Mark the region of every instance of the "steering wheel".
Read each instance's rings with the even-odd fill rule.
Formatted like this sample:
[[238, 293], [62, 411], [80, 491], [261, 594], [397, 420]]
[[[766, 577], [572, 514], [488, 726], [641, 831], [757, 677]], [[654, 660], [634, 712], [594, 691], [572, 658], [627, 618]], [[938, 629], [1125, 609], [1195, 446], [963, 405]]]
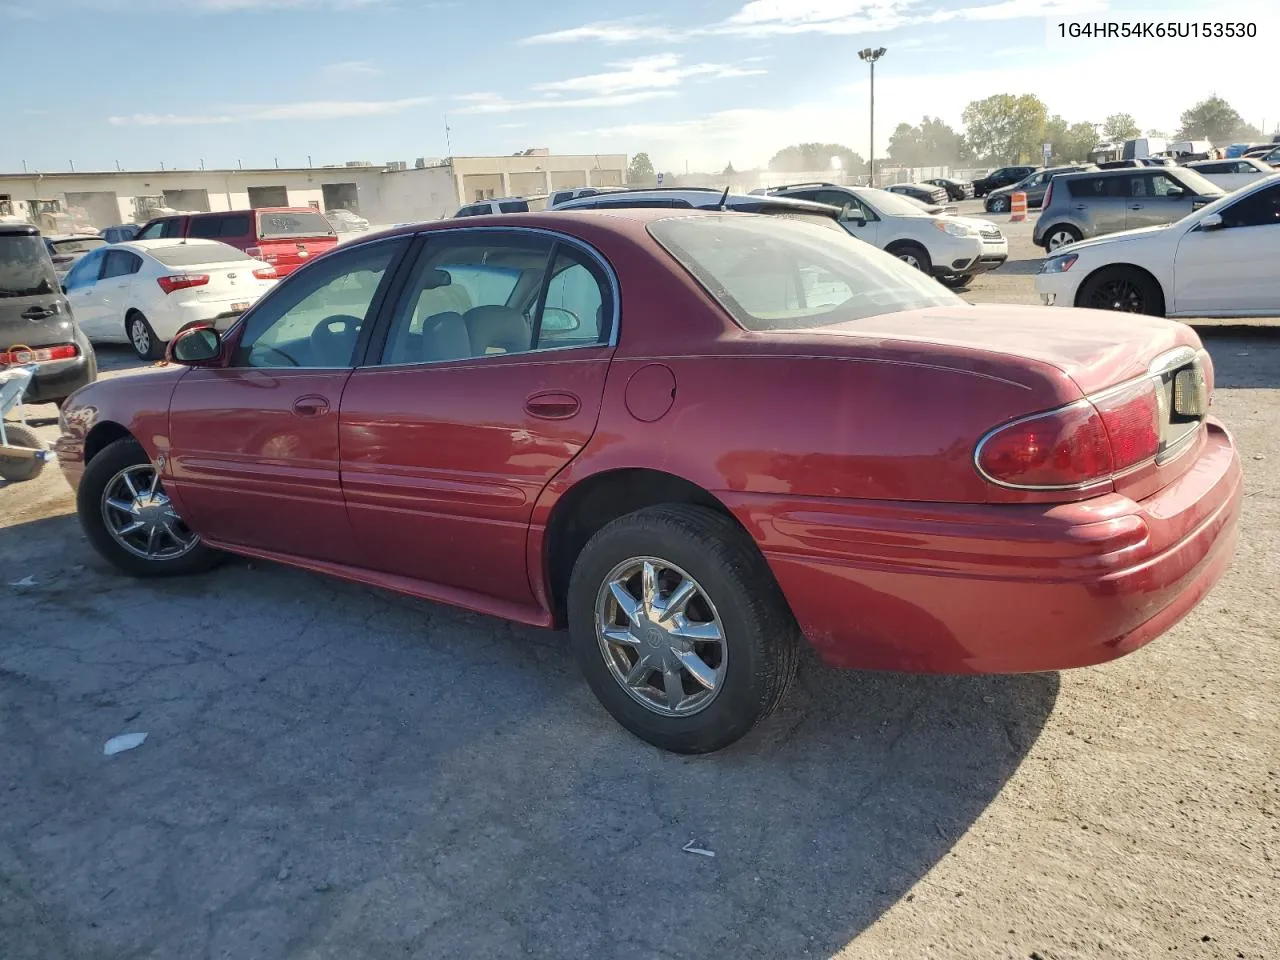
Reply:
[[[289, 366], [297, 367], [301, 366], [298, 360], [285, 351], [273, 346], [259, 342], [252, 345], [249, 349], [249, 358], [251, 359], [256, 351], [266, 351], [281, 356], [287, 361]], [[250, 363], [251, 366], [255, 364]]]
[[333, 315], [320, 322], [313, 330], [310, 337], [312, 356], [314, 360], [335, 360], [337, 366], [346, 366], [350, 363], [351, 355], [361, 322], [359, 318], [349, 315]]

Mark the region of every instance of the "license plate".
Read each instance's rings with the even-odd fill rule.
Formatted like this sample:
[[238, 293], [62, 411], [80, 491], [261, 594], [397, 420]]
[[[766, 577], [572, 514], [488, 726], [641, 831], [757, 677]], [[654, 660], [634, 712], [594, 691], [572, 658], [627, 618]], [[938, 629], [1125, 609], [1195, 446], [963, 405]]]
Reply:
[[231, 304], [231, 310], [237, 313], [241, 313], [245, 311], [249, 308], [250, 304], [249, 302], [237, 302]]

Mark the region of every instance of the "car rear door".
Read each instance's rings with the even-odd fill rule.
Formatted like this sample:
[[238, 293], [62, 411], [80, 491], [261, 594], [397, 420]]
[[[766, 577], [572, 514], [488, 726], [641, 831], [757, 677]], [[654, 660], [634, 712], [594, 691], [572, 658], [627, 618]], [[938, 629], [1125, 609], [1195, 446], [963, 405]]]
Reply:
[[1269, 315], [1280, 311], [1280, 283], [1274, 266], [1280, 259], [1280, 183], [1250, 193], [1220, 211], [1222, 227], [1214, 230], [1191, 229], [1179, 240], [1174, 267], [1174, 292], [1172, 310], [1181, 315], [1203, 316], [1252, 314]]
[[371, 346], [368, 364], [354, 372], [341, 401], [342, 486], [355, 533], [370, 567], [452, 590], [484, 595], [526, 609], [534, 602], [527, 564], [528, 529], [534, 505], [545, 486], [587, 444], [597, 421], [616, 330], [616, 281], [601, 256], [577, 241], [524, 229], [456, 229], [428, 234], [393, 312]]
[[170, 404], [168, 484], [173, 483], [191, 527], [213, 542], [315, 561], [351, 563], [356, 549], [340, 485], [338, 411], [356, 354], [386, 296], [409, 239], [396, 237], [349, 247], [282, 284], [229, 331], [226, 366], [190, 369], [178, 382]]

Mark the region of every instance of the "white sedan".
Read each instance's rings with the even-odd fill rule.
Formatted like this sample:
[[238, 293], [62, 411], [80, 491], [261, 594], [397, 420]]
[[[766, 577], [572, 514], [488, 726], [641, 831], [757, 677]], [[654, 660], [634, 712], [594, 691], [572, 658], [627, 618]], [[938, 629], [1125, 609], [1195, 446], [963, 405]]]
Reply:
[[1186, 168], [1193, 170], [1216, 185], [1227, 191], [1233, 191], [1250, 184], [1256, 180], [1271, 175], [1275, 172], [1271, 166], [1251, 157], [1241, 157], [1228, 160], [1209, 160], [1192, 162], [1185, 164]]
[[1036, 291], [1047, 305], [1088, 307], [1172, 317], [1247, 317], [1280, 315], [1280, 276], [1274, 267], [1280, 259], [1280, 174], [1275, 174], [1221, 198], [1173, 223], [1114, 234], [1070, 245], [1044, 261], [1035, 279]]
[[157, 359], [163, 355], [166, 344], [179, 330], [195, 322], [210, 322], [223, 330], [277, 282], [276, 268], [220, 241], [200, 239], [159, 239], [126, 242], [98, 248], [81, 258], [62, 281], [78, 325], [93, 343], [130, 343], [141, 359]]

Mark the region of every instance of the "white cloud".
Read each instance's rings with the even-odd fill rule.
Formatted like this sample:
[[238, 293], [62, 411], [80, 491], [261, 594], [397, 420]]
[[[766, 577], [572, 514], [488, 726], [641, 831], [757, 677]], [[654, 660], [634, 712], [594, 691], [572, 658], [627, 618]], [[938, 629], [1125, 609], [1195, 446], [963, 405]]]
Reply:
[[41, 14], [36, 8], [7, 3], [5, 4], [0, 4], [0, 17], [16, 20], [33, 21], [41, 19]]
[[608, 64], [613, 69], [609, 72], [583, 76], [557, 81], [535, 84], [533, 89], [546, 92], [589, 92], [605, 95], [634, 90], [672, 88], [691, 78], [718, 79], [763, 74], [765, 70], [742, 68], [720, 64], [703, 63], [682, 66], [680, 57], [672, 52]]
[[621, 20], [593, 22], [577, 27], [530, 36], [519, 41], [524, 44], [546, 44], [591, 41], [615, 44], [643, 41], [657, 41], [670, 42], [682, 39], [682, 35], [678, 32], [642, 19], [633, 18]]
[[229, 108], [219, 113], [193, 114], [173, 114], [139, 113], [109, 117], [108, 122], [114, 125], [159, 126], [180, 126], [225, 124], [266, 121], [305, 120], [329, 120], [397, 113], [429, 102], [431, 98], [417, 97], [394, 100], [376, 101], [316, 101], [281, 104], [267, 107], [243, 107]]
[[377, 76], [385, 73], [382, 68], [368, 61], [356, 60], [349, 60], [329, 64], [324, 68], [324, 72], [329, 75], [339, 77]]
[[468, 104], [453, 112], [460, 114], [493, 114], [519, 111], [564, 108], [573, 109], [627, 106], [663, 98], [673, 97], [677, 94], [671, 90], [643, 90], [633, 92], [572, 98], [549, 96], [541, 99], [525, 100], [509, 100], [492, 93], [481, 93], [462, 95], [456, 98]]

